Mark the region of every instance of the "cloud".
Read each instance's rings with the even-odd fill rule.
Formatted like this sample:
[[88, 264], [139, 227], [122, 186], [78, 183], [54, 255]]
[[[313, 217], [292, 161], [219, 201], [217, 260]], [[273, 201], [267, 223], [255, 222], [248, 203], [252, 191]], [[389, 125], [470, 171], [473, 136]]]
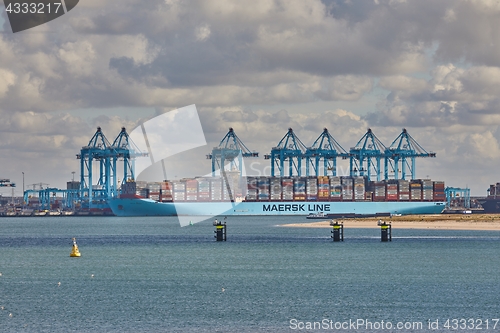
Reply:
[[500, 53], [500, 38], [497, 33], [497, 23], [500, 17], [500, 8], [497, 2], [493, 1], [457, 1], [446, 10], [435, 34], [437, 40], [439, 45], [436, 51], [436, 58], [441, 61], [456, 61], [462, 59], [476, 65], [480, 64], [488, 66], [499, 66], [500, 62], [498, 56]]
[[323, 100], [333, 100], [354, 101], [358, 100], [371, 91], [373, 86], [372, 79], [368, 77], [364, 77], [348, 75], [343, 75], [341, 76], [336, 76], [324, 84], [318, 84], [321, 90], [315, 92], [316, 96]]
[[389, 90], [396, 90], [400, 93], [418, 94], [428, 89], [428, 83], [423, 79], [416, 78], [408, 76], [400, 75], [392, 76], [382, 77], [379, 82], [378, 85], [383, 88]]
[[222, 120], [226, 122], [251, 122], [255, 121], [258, 117], [256, 114], [250, 111], [249, 112], [235, 111], [227, 111], [222, 114]]
[[204, 41], [209, 38], [209, 37], [211, 33], [210, 28], [208, 25], [204, 25], [197, 28], [195, 34], [197, 42], [198, 41]]
[[493, 124], [500, 125], [500, 68], [495, 67], [477, 66], [466, 69], [456, 67], [451, 64], [437, 66], [431, 73], [432, 77], [427, 81], [406, 76], [386, 77], [379, 81], [380, 87], [390, 90], [385, 101], [379, 104], [379, 111], [368, 115], [370, 122], [378, 124], [399, 125], [412, 124], [412, 126], [432, 126], [447, 127], [455, 124], [472, 125], [489, 125]]
[[475, 133], [468, 135], [466, 141], [468, 146], [464, 150], [476, 153], [471, 158], [477, 158], [484, 159], [492, 161], [496, 160], [500, 154], [499, 142], [494, 136], [491, 131], [487, 131], [482, 133]]
[[93, 45], [88, 41], [85, 41], [77, 43], [64, 43], [58, 51], [58, 57], [65, 65], [69, 73], [73, 76], [80, 76], [87, 77], [91, 75], [93, 66], [92, 65], [93, 60], [97, 57]]
[[10, 86], [14, 85], [17, 77], [14, 73], [5, 69], [0, 68], [0, 99], [5, 96], [8, 91]]
[[[446, 1], [431, 5], [425, 1], [401, 3], [382, 0], [379, 5], [360, 5], [313, 1], [286, 0], [233, 4], [218, 0], [178, 2], [123, 0], [119, 8], [107, 3], [90, 2], [80, 5], [78, 9], [46, 26], [35, 29], [35, 33], [16, 36], [1, 35], [2, 59], [16, 60], [13, 70], [19, 79], [13, 84], [12, 93], [4, 103], [10, 110], [45, 112], [73, 107], [148, 106], [176, 107], [193, 103], [212, 106], [272, 103], [303, 103], [317, 100], [334, 101], [356, 101], [372, 91], [374, 75], [404, 76], [415, 71], [425, 70], [428, 66], [427, 51], [437, 41], [437, 56], [450, 53], [443, 42], [452, 32], [441, 18], [453, 12], [460, 23], [465, 8], [473, 6], [472, 11], [481, 15], [483, 4]], [[451, 57], [465, 57], [466, 53], [456, 51]], [[21, 91], [27, 91], [31, 98], [25, 99]]]

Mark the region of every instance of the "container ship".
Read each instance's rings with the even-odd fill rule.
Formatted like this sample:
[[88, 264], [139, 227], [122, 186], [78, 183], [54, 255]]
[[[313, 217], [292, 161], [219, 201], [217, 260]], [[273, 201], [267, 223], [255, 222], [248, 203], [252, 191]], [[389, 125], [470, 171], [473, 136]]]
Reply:
[[490, 185], [490, 187], [487, 191], [487, 197], [485, 198], [478, 199], [478, 201], [484, 209], [483, 213], [500, 213], [500, 183], [498, 183]]
[[306, 177], [240, 177], [238, 173], [225, 172], [224, 177], [203, 177], [161, 182], [127, 182], [122, 184], [121, 193], [118, 198], [109, 199], [109, 205], [116, 216], [176, 216], [256, 215], [294, 215], [325, 214], [353, 216], [384, 214], [440, 214], [445, 207], [446, 201], [443, 181], [434, 181], [427, 179], [371, 181], [364, 177], [332, 176]]

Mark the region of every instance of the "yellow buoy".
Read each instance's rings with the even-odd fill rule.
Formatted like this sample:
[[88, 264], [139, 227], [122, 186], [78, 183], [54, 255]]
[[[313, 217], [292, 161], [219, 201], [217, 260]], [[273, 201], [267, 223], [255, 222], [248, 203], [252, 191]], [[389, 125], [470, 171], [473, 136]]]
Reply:
[[72, 250], [70, 254], [70, 257], [80, 257], [81, 255], [81, 253], [79, 251], [78, 246], [76, 242], [76, 238], [72, 238], [73, 242]]

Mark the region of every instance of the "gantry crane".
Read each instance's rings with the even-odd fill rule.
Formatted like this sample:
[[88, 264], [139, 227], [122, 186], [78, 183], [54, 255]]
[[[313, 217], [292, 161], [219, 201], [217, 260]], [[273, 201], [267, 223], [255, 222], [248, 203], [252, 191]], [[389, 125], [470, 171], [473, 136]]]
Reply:
[[348, 158], [349, 154], [344, 149], [334, 138], [325, 127], [322, 133], [315, 141], [312, 146], [307, 148], [305, 153], [306, 163], [306, 176], [310, 176], [310, 172], [309, 168], [311, 163], [316, 176], [320, 176], [320, 161], [323, 160], [323, 175], [327, 176], [329, 170], [331, 175], [336, 176], [337, 174], [337, 157]]
[[[394, 178], [398, 180], [399, 172], [399, 166], [401, 163], [401, 179], [406, 179], [406, 168], [408, 167], [411, 173], [411, 179], [416, 179], [416, 157], [429, 157], [433, 158], [436, 157], [436, 153], [428, 152], [412, 138], [405, 128], [403, 128], [402, 132], [392, 143], [386, 150], [384, 175], [385, 179], [389, 179], [389, 165], [394, 173]], [[410, 158], [411, 164], [408, 161]]]
[[230, 162], [230, 168], [239, 170], [240, 177], [242, 175], [243, 163], [241, 158], [254, 157], [258, 157], [259, 153], [250, 151], [235, 133], [233, 128], [229, 128], [228, 132], [220, 142], [218, 146], [213, 148], [212, 153], [207, 155], [207, 159], [212, 159], [212, 176], [215, 176], [216, 169], [224, 170], [225, 162]]
[[[88, 146], [82, 147], [81, 152], [76, 157], [81, 160], [81, 171], [80, 196], [89, 202], [89, 208], [98, 207], [104, 207], [107, 199], [117, 196], [118, 192], [118, 174], [117, 161], [123, 159], [123, 182], [135, 177], [134, 172], [133, 159], [138, 156], [147, 156], [147, 153], [142, 153], [132, 141], [129, 136], [124, 126], [112, 145], [107, 139], [99, 126], [96, 132], [89, 142]], [[99, 175], [95, 189], [93, 183], [94, 179], [92, 170], [94, 161], [99, 162]]]
[[355, 147], [351, 148], [349, 152], [350, 156], [350, 176], [366, 176], [370, 181], [372, 174], [372, 170], [373, 168], [378, 182], [381, 178], [381, 172], [380, 163], [381, 159], [385, 157], [386, 148], [380, 140], [375, 135], [370, 128], [369, 128], [362, 138], [358, 142]]
[[289, 170], [288, 175], [289, 177], [293, 176], [293, 170], [295, 169], [297, 175], [301, 177], [301, 161], [307, 149], [300, 139], [295, 135], [292, 128], [289, 128], [287, 133], [280, 141], [276, 147], [273, 147], [270, 154], [264, 156], [266, 159], [271, 159], [271, 176], [275, 177], [275, 162], [280, 172], [280, 177], [285, 177], [285, 161], [288, 160], [289, 166]]
[[[97, 130], [89, 142], [87, 146], [82, 147], [80, 154], [77, 154], [77, 159], [80, 159], [81, 174], [80, 185], [81, 198], [86, 198], [89, 208], [100, 205], [98, 202], [94, 204], [95, 200], [102, 202], [105, 201], [110, 191], [111, 181], [111, 165], [107, 150], [111, 145], [103, 133], [100, 126]], [[93, 162], [95, 161], [99, 162], [99, 175], [95, 189], [93, 185]]]
[[[54, 188], [48, 188], [49, 184], [41, 183], [33, 184], [33, 190], [29, 190], [24, 193], [26, 203], [32, 195], [40, 197], [41, 207], [45, 208], [50, 207], [51, 199], [55, 195], [62, 196], [64, 208], [75, 208], [74, 204], [79, 202], [83, 208], [107, 208], [107, 199], [117, 196], [118, 192], [118, 160], [123, 160], [123, 183], [129, 179], [134, 179], [134, 170], [133, 159], [138, 156], [147, 156], [148, 154], [142, 153], [132, 141], [129, 136], [124, 126], [112, 145], [107, 139], [99, 126], [87, 146], [83, 146], [77, 157], [80, 161], [80, 184], [79, 189], [67, 189], [63, 190]], [[98, 162], [98, 167], [99, 173], [97, 177], [94, 174], [94, 162]], [[34, 190], [37, 185], [41, 186], [38, 190]], [[46, 188], [42, 187], [47, 184]]]
[[111, 165], [113, 172], [113, 192], [109, 194], [116, 197], [117, 193], [118, 185], [117, 175], [118, 171], [117, 166], [117, 162], [119, 159], [123, 160], [123, 173], [122, 184], [130, 180], [135, 180], [134, 158], [141, 156], [142, 157], [148, 156], [148, 153], [142, 153], [132, 140], [127, 132], [125, 127], [122, 127], [121, 131], [112, 144], [108, 149], [109, 153], [108, 154], [111, 161]]
[[457, 198], [461, 200], [463, 204], [463, 208], [470, 209], [471, 205], [470, 204], [471, 201], [470, 196], [470, 189], [468, 188], [462, 188], [448, 187], [445, 189], [446, 201], [447, 201], [446, 208], [449, 209], [453, 209], [453, 207], [451, 207], [452, 200], [456, 200]]

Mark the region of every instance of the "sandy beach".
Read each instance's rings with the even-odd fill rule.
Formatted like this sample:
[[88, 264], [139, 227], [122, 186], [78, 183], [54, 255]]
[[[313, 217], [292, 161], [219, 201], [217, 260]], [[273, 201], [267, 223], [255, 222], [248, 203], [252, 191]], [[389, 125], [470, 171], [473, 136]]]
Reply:
[[[436, 229], [459, 230], [496, 230], [500, 231], [500, 214], [482, 214], [460, 215], [440, 215], [422, 215], [400, 216], [386, 217], [381, 220], [391, 224], [393, 228], [404, 229]], [[358, 218], [354, 219], [336, 219], [339, 223], [343, 223], [345, 228], [380, 228], [377, 226], [378, 218]], [[312, 222], [300, 223], [283, 224], [280, 226], [287, 227], [318, 228], [331, 228], [330, 223], [331, 220], [309, 220]]]

